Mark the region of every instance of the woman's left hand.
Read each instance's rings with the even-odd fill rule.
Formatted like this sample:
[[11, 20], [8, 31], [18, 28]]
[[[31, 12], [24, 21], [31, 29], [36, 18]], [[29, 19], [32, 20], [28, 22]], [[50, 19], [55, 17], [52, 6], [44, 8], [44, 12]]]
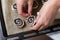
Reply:
[[43, 6], [39, 12], [39, 13], [35, 21], [36, 24], [30, 29], [35, 30], [41, 30], [47, 28], [49, 24], [53, 22], [56, 15], [56, 13], [58, 9], [57, 5], [56, 7], [56, 2], [53, 0], [51, 1], [47, 1]]

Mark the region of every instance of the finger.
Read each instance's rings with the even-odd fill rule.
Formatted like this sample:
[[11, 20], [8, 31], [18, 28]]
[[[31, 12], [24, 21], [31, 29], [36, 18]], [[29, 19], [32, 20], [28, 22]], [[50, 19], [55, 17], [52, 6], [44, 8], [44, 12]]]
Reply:
[[29, 0], [28, 3], [28, 13], [31, 15], [33, 4], [33, 0]]
[[40, 31], [45, 29], [49, 26], [42, 25], [39, 29], [38, 31]]
[[37, 16], [35, 20], [34, 19], [34, 23], [38, 22], [36, 21], [39, 20], [40, 16], [41, 16], [39, 12], [37, 12]]
[[23, 2], [20, 3], [19, 1], [16, 1], [17, 7], [18, 14], [22, 14], [22, 12]]
[[37, 21], [39, 17], [37, 16], [35, 20], [34, 19], [34, 24], [38, 22]]
[[41, 23], [37, 21], [35, 25], [32, 27], [30, 28], [33, 30], [38, 30], [39, 29], [41, 24], [39, 24]]
[[37, 30], [39, 31], [43, 30], [45, 26], [43, 25]]
[[30, 28], [33, 30], [38, 30], [39, 29], [39, 25], [37, 24], [32, 27]]

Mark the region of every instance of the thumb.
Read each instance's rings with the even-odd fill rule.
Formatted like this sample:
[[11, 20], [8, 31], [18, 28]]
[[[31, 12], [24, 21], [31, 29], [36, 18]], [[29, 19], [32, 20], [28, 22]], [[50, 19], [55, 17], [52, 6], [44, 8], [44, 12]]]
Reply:
[[33, 4], [33, 0], [29, 0], [28, 3], [28, 12], [31, 16]]
[[24, 2], [22, 2], [19, 0], [20, 1], [16, 0], [17, 8], [18, 14], [22, 14], [22, 10]]

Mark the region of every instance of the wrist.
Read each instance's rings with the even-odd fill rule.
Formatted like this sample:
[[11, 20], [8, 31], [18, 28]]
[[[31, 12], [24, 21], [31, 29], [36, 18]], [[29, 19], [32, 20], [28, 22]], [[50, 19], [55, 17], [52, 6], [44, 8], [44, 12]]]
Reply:
[[47, 0], [49, 1], [45, 2], [52, 6], [58, 8], [60, 7], [60, 0]]
[[57, 9], [58, 8], [60, 7], [60, 0], [53, 0], [53, 2]]
[[58, 6], [60, 9], [60, 0], [57, 0]]

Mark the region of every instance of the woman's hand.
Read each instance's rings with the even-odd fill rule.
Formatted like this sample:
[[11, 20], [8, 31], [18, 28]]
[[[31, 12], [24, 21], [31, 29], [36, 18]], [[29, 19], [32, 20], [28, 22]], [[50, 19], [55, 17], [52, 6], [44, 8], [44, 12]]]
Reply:
[[54, 0], [50, 1], [52, 0], [47, 0], [49, 1], [45, 2], [43, 6], [39, 12], [39, 13], [35, 21], [36, 24], [30, 29], [35, 30], [41, 30], [47, 28], [49, 24], [53, 22], [55, 17], [57, 13], [56, 13], [58, 9], [58, 8], [57, 4], [58, 6], [57, 1]]
[[[31, 15], [32, 10], [33, 0], [16, 0], [17, 8], [18, 14], [23, 15], [21, 16], [26, 17], [30, 15]], [[24, 5], [25, 5], [28, 4], [28, 10], [24, 10]]]

